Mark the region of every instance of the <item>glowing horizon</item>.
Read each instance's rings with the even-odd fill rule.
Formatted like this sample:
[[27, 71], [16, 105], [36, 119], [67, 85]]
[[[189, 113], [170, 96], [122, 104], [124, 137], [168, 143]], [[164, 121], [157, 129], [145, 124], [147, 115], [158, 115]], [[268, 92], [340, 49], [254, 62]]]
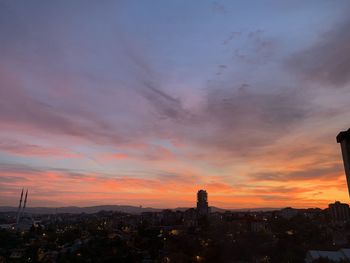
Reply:
[[115, 1], [100, 3], [87, 1], [4, 1], [0, 5], [0, 205], [16, 205], [22, 188], [29, 188], [28, 206], [44, 206], [139, 205], [159, 208], [194, 207], [197, 189], [208, 190], [210, 206], [225, 208], [294, 207], [325, 207], [336, 200], [348, 203], [349, 199], [340, 149], [334, 138], [340, 130], [350, 128], [350, 37], [348, 12], [350, 5], [349, 1], [295, 1], [288, 3], [277, 1], [203, 1], [199, 3], [184, 1]]

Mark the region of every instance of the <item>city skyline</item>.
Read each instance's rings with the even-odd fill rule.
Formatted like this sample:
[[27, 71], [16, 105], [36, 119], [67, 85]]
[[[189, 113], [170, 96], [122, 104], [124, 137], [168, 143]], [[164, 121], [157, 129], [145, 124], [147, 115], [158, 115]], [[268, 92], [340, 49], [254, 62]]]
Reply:
[[335, 138], [338, 133], [350, 127], [350, 77], [349, 20], [350, 3], [346, 1], [296, 1], [282, 3], [278, 1], [203, 1], [199, 3], [184, 1], [120, 1], [99, 3], [90, 1], [16, 1], [4, 0], [0, 5], [0, 206], [17, 206], [21, 188], [29, 189], [30, 197], [27, 206], [50, 206], [139, 205], [160, 208], [194, 207], [197, 189], [206, 189], [210, 195], [210, 205], [222, 208], [297, 207], [324, 207], [337, 200], [348, 204], [349, 198], [341, 152]]

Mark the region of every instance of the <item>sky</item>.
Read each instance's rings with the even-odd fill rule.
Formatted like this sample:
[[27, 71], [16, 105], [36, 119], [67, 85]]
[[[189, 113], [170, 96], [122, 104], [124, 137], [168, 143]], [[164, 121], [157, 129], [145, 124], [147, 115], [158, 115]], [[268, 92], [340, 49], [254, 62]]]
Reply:
[[350, 2], [346, 0], [244, 1], [190, 1], [186, 0], [118, 1], [50, 1], [0, 0], [0, 205], [17, 205], [22, 187], [29, 189], [28, 206], [85, 206], [113, 204], [163, 208], [193, 207], [198, 189], [207, 189], [209, 205], [226, 208], [279, 207], [325, 207], [336, 200], [349, 201], [340, 148], [335, 139], [339, 131], [350, 128]]

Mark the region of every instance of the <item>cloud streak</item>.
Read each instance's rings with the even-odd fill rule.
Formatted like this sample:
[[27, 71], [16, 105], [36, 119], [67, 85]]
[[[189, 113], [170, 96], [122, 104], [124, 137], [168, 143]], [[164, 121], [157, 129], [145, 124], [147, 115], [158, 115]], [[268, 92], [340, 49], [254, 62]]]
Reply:
[[[350, 40], [350, 34], [348, 29], [350, 25], [350, 19], [347, 18], [340, 22], [333, 28], [322, 34], [316, 42], [310, 47], [299, 52], [289, 59], [288, 64], [293, 70], [303, 78], [310, 81], [314, 81], [320, 83], [324, 86], [332, 88], [337, 87], [346, 87], [350, 80], [350, 48], [348, 44]], [[328, 85], [324, 85], [325, 82]]]

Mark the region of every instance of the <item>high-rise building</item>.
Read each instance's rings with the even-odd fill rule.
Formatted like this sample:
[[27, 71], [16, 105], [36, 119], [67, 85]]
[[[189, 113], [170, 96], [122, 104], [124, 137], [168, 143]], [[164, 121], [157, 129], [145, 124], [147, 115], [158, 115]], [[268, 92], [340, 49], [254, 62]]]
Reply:
[[336, 138], [337, 142], [341, 144], [341, 148], [343, 160], [347, 182], [349, 194], [350, 196], [350, 129], [346, 130], [348, 131], [343, 131], [338, 134]]
[[208, 195], [206, 191], [204, 190], [199, 190], [197, 193], [197, 211], [198, 215], [203, 216], [204, 216], [208, 215], [209, 211], [208, 202]]
[[345, 222], [350, 220], [350, 214], [349, 205], [338, 201], [334, 202], [336, 203], [330, 204], [329, 204], [328, 208], [331, 219], [335, 222]]

